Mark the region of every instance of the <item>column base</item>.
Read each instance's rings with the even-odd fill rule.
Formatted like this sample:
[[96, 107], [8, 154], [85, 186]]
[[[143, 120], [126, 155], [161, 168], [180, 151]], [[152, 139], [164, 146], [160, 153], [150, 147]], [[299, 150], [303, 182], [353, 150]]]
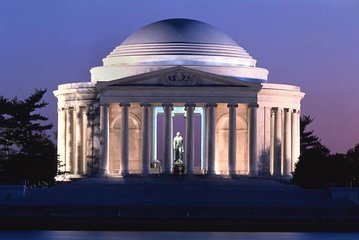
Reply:
[[142, 172], [141, 175], [143, 177], [149, 177], [151, 175], [150, 172]]
[[218, 178], [217, 177], [217, 175], [211, 174], [208, 175], [207, 173], [205, 176], [205, 178], [214, 179]]
[[55, 181], [62, 182], [69, 182], [71, 181], [70, 176], [70, 174], [62, 174], [60, 175], [56, 175], [55, 177]]
[[106, 178], [110, 176], [110, 174], [108, 173], [101, 173], [100, 172], [99, 177], [104, 178]]
[[273, 175], [272, 177], [278, 180], [290, 180], [292, 177], [293, 176], [283, 175]]
[[106, 176], [110, 174], [107, 170], [103, 169], [100, 169], [99, 172], [99, 176], [103, 176], [106, 175]]
[[282, 179], [288, 180], [292, 179], [292, 175], [284, 175], [283, 174]]
[[145, 171], [141, 171], [141, 175], [146, 176], [151, 174], [149, 173], [151, 173], [149, 169], [148, 170], [146, 169]]
[[129, 175], [129, 171], [124, 170], [126, 171], [121, 171], [119, 172], [120, 176], [123, 176], [124, 177]]
[[165, 175], [172, 175], [172, 171], [170, 170], [166, 170], [168, 171], [164, 171], [160, 174]]
[[233, 173], [234, 174], [229, 174], [230, 177], [234, 179], [240, 178], [240, 175], [239, 174]]
[[237, 171], [233, 170], [232, 171], [228, 171], [228, 175], [232, 175], [230, 176], [234, 175], [237, 175]]
[[72, 179], [78, 179], [86, 177], [81, 173], [75, 173], [77, 174], [73, 174], [69, 175], [69, 178]]

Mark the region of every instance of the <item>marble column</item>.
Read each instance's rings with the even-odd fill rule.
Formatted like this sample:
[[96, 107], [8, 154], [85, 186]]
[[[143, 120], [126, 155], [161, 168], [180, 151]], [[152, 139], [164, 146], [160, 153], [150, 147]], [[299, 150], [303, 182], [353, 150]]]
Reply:
[[121, 147], [122, 151], [121, 152], [120, 169], [120, 173], [123, 177], [124, 176], [129, 174], [129, 142], [128, 144], [129, 136], [128, 137], [129, 130], [128, 115], [129, 115], [128, 111], [128, 107], [130, 107], [130, 104], [126, 103], [122, 103], [119, 105], [121, 109], [121, 131], [120, 135], [121, 141]]
[[69, 108], [69, 106], [66, 110], [66, 157], [65, 172], [70, 174], [73, 173], [72, 163], [73, 161], [73, 108]]
[[171, 166], [172, 146], [172, 133], [171, 135], [172, 127], [172, 115], [173, 105], [171, 104], [162, 104], [164, 110], [163, 123], [163, 142], [164, 146], [163, 153], [163, 173], [166, 174], [170, 174], [171, 172]]
[[83, 140], [82, 142], [83, 138], [82, 117], [82, 108], [78, 105], [75, 109], [75, 120], [76, 118], [75, 132], [76, 146], [75, 157], [74, 174], [80, 177], [83, 173]]
[[88, 172], [87, 166], [88, 166], [87, 162], [88, 154], [87, 156], [88, 150], [88, 144], [89, 138], [88, 134], [89, 130], [89, 126], [88, 115], [89, 107], [88, 105], [83, 107], [82, 116], [82, 134], [83, 138], [82, 143], [82, 167], [83, 173], [85, 176]]
[[274, 170], [273, 175], [276, 176], [281, 176], [282, 172], [282, 109], [278, 108], [276, 109], [275, 110], [275, 120], [274, 118], [275, 123], [274, 140]]
[[296, 143], [297, 155], [298, 156], [296, 160], [296, 164], [299, 160], [300, 154], [301, 154], [300, 139], [300, 110], [297, 110], [297, 129], [298, 135]]
[[254, 176], [258, 175], [258, 165], [257, 158], [258, 160], [257, 151], [257, 112], [258, 104], [254, 103], [256, 104], [249, 104], [250, 118], [249, 141], [249, 160], [250, 176]]
[[206, 135], [207, 135], [206, 139], [207, 141], [206, 145], [207, 149], [207, 155], [206, 153], [207, 158], [207, 162], [208, 166], [207, 175], [211, 175], [215, 174], [215, 119], [216, 111], [217, 104], [208, 104], [206, 105], [207, 111], [206, 109], [208, 119], [207, 122], [207, 128], [206, 126], [207, 131]]
[[291, 119], [291, 110], [289, 109], [285, 109], [284, 112], [284, 151], [283, 170], [283, 175], [287, 177], [290, 177], [291, 175], [291, 162], [292, 148]]
[[150, 114], [151, 104], [149, 104], [143, 103], [142, 105], [141, 103], [142, 111], [142, 140], [141, 138], [142, 144], [142, 175], [146, 175], [150, 173], [150, 140], [151, 142], [150, 135]]
[[274, 143], [275, 123], [275, 110], [271, 108], [270, 115], [270, 174], [273, 175], [274, 175], [274, 158], [275, 158], [274, 154], [275, 150]]
[[229, 119], [228, 148], [228, 164], [229, 174], [231, 175], [235, 175], [236, 173], [236, 152], [237, 148], [236, 139], [237, 133], [236, 128], [236, 109], [238, 106], [238, 104], [228, 104], [227, 106], [229, 109]]
[[101, 149], [100, 172], [100, 175], [107, 175], [109, 172], [109, 108], [108, 110], [109, 106], [108, 104], [103, 104], [100, 108], [100, 123], [102, 140], [101, 143], [102, 146]]
[[84, 165], [85, 167], [85, 173], [88, 174], [93, 175], [94, 173], [94, 135], [94, 115], [95, 117], [94, 109], [93, 105], [88, 105], [86, 108], [86, 117], [87, 121], [86, 128], [86, 140], [87, 138], [86, 145], [87, 143], [86, 150], [86, 156]]
[[291, 167], [291, 171], [294, 172], [295, 170], [295, 165], [297, 162], [299, 158], [300, 146], [300, 141], [299, 130], [298, 125], [300, 121], [299, 122], [299, 117], [298, 110], [293, 110], [292, 115], [291, 129], [292, 131], [292, 144]]
[[66, 163], [66, 116], [66, 109], [62, 108], [59, 108], [58, 111], [58, 149], [57, 153], [59, 157], [59, 166], [58, 171], [59, 173], [63, 173], [67, 170], [65, 169]]
[[185, 104], [186, 116], [186, 129], [185, 150], [185, 154], [186, 164], [187, 174], [191, 175], [192, 174], [194, 173], [194, 124], [194, 117], [193, 115], [196, 104]]

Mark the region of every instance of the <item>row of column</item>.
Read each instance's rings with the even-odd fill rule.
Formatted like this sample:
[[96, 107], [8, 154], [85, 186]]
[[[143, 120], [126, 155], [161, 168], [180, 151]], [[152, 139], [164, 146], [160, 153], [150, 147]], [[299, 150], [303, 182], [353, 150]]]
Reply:
[[273, 109], [274, 119], [274, 123], [272, 127], [273, 140], [274, 138], [272, 152], [273, 151], [273, 176], [279, 176], [283, 175], [289, 177], [294, 170], [295, 164], [298, 160], [300, 153], [300, 132], [299, 119], [300, 115], [298, 110], [276, 108]]
[[[207, 174], [215, 174], [215, 110], [217, 104], [212, 103], [205, 105], [206, 113], [206, 140]], [[173, 104], [165, 102], [162, 106], [164, 110], [163, 129], [163, 141], [164, 145], [163, 156], [163, 173], [167, 174], [171, 173], [171, 157], [173, 153], [172, 144], [172, 122], [171, 120], [172, 116]], [[185, 154], [187, 174], [193, 174], [194, 170], [194, 112], [196, 105], [192, 103], [185, 104], [186, 116], [186, 127]], [[142, 103], [142, 147], [141, 151], [142, 161], [142, 174], [146, 175], [150, 173], [150, 117], [150, 112], [152, 105], [147, 103]], [[239, 105], [235, 103], [231, 103], [226, 106], [229, 108], [229, 128], [228, 151], [228, 164], [229, 174], [233, 175], [237, 174], [236, 165], [236, 152], [237, 148], [236, 135], [237, 128], [236, 125], [237, 118], [236, 109]], [[128, 107], [131, 105], [127, 103], [120, 103], [121, 115], [121, 147], [120, 174], [125, 175], [129, 173], [128, 166], [129, 166], [128, 147]], [[101, 112], [102, 146], [102, 162], [100, 165], [100, 173], [104, 175], [109, 174], [109, 124], [108, 105], [101, 106]], [[257, 174], [256, 128], [257, 114], [257, 104], [249, 104], [250, 112], [250, 142], [249, 146], [250, 160], [250, 172], [253, 176]]]
[[78, 177], [83, 175], [87, 173], [87, 157], [89, 148], [88, 143], [89, 135], [92, 130], [89, 123], [88, 111], [93, 109], [89, 106], [78, 106], [72, 107], [62, 108], [58, 109], [58, 153], [60, 165], [59, 168], [59, 172], [62, 173], [71, 174], [71, 177]]
[[[87, 173], [87, 156], [93, 154], [87, 152], [89, 148], [87, 141], [92, 130], [88, 118], [88, 113], [92, 106], [84, 106], [58, 109], [58, 153], [61, 166], [59, 171], [69, 173], [76, 177]], [[271, 161], [273, 165], [273, 176], [290, 176], [298, 159], [300, 153], [299, 128], [299, 110], [272, 108], [273, 118], [271, 129]], [[205, 152], [208, 174], [215, 174], [215, 115], [216, 104], [206, 104], [205, 109], [206, 114], [205, 147]], [[151, 129], [150, 118], [151, 104], [141, 104], [142, 110], [142, 167], [143, 174], [149, 174], [150, 158]], [[163, 170], [166, 174], [171, 172], [172, 140], [172, 124], [171, 120], [173, 105], [168, 103], [162, 105], [164, 109], [163, 136], [164, 147], [163, 158]], [[249, 104], [249, 175], [256, 175], [258, 171], [257, 154], [257, 104]], [[102, 138], [101, 159], [99, 168], [101, 174], [109, 174], [109, 110], [108, 105], [102, 105], [100, 116], [100, 124], [102, 131]], [[186, 125], [185, 155], [188, 174], [193, 174], [194, 148], [194, 114], [195, 104], [184, 105], [187, 112]], [[231, 103], [227, 105], [229, 112], [228, 160], [229, 174], [236, 174], [236, 152], [237, 148], [236, 135], [236, 109], [239, 105]], [[125, 103], [120, 105], [122, 113], [121, 124], [121, 142], [122, 146], [120, 166], [122, 176], [128, 174], [129, 159], [128, 154], [128, 108], [131, 104]]]

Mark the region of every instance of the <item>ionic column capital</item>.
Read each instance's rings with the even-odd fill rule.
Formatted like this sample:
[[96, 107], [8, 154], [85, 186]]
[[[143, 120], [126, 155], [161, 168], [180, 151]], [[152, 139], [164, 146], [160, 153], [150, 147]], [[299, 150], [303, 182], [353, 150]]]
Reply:
[[164, 109], [170, 108], [172, 112], [173, 108], [173, 104], [171, 103], [163, 103], [162, 106]]
[[238, 106], [238, 104], [236, 103], [228, 103], [227, 106], [229, 108], [237, 108]]
[[187, 111], [191, 109], [192, 111], [194, 107], [195, 109], [196, 105], [197, 104], [191, 103], [186, 103], [185, 106], [185, 110]]
[[96, 108], [92, 105], [86, 105], [86, 111], [83, 111], [86, 113], [87, 117], [92, 117], [94, 113], [95, 109]]
[[76, 112], [80, 112], [82, 108], [82, 106], [75, 106], [74, 108]]
[[283, 115], [284, 109], [282, 108], [276, 107], [278, 108], [274, 108], [274, 111], [276, 115], [281, 116]]
[[258, 108], [259, 107], [258, 103], [249, 103], [248, 106], [248, 108]]
[[204, 106], [207, 108], [216, 108], [217, 106], [217, 104], [215, 103], [208, 103]]
[[88, 111], [93, 108], [93, 105], [91, 104], [85, 104], [87, 105], [83, 105], [82, 108], [86, 110], [87, 111]]
[[130, 104], [128, 103], [120, 103], [119, 106], [122, 107], [130, 107]]
[[194, 103], [187, 103], [186, 102], [185, 107], [196, 107], [196, 104]]
[[140, 106], [143, 107], [150, 107], [153, 105], [149, 103], [140, 103]]

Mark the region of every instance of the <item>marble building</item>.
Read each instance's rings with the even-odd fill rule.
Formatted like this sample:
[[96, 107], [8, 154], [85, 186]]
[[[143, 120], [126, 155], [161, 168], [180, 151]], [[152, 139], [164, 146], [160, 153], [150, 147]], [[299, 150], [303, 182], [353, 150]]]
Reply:
[[[151, 166], [151, 161], [160, 160], [162, 167], [158, 170], [165, 174], [171, 174], [173, 159], [174, 115], [185, 114], [184, 155], [186, 174], [263, 175], [277, 177], [290, 177], [300, 153], [299, 118], [301, 99], [305, 96], [298, 86], [268, 83], [268, 69], [256, 67], [256, 60], [251, 56], [231, 38], [214, 27], [199, 21], [188, 19], [169, 19], [150, 24], [132, 34], [103, 59], [103, 65], [91, 69], [91, 81], [85, 82], [62, 84], [53, 92], [58, 100], [58, 152], [60, 164], [59, 170], [69, 178], [102, 175], [152, 174], [154, 170]], [[200, 144], [194, 144], [196, 134], [200, 134]], [[194, 151], [200, 152], [200, 159], [195, 159]], [[195, 124], [194, 117], [200, 117], [200, 124]], [[159, 117], [163, 121], [159, 125]], [[158, 144], [160, 138], [162, 145]]]

